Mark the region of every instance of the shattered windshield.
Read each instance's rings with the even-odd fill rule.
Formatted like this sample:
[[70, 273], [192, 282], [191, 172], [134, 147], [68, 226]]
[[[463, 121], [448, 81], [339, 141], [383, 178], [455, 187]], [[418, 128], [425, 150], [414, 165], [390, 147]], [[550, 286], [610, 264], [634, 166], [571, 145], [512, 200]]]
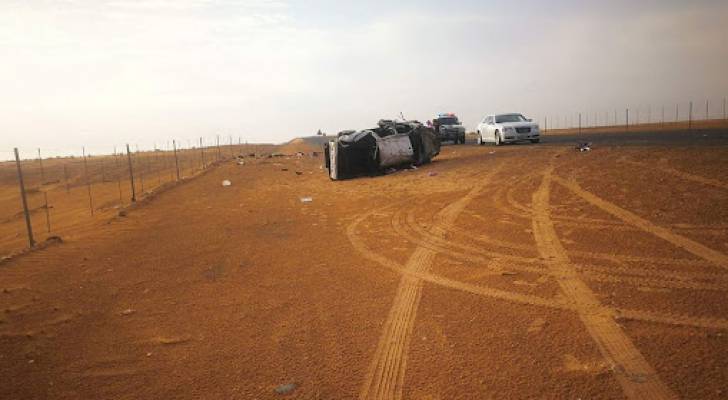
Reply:
[[446, 117], [444, 118], [438, 118], [440, 125], [458, 125], [460, 124], [457, 118], [455, 117]]
[[526, 118], [520, 114], [507, 114], [503, 115], [500, 115], [496, 116], [496, 123], [520, 122], [525, 122]]

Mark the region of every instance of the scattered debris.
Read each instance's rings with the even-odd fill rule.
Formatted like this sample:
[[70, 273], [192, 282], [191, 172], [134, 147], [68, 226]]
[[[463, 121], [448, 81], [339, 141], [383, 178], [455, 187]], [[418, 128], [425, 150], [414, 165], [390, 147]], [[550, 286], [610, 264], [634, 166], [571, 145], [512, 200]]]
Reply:
[[295, 170], [296, 175], [302, 175], [303, 173], [304, 172], [296, 171]]
[[547, 323], [545, 319], [540, 317], [538, 317], [531, 323], [527, 329], [528, 334], [529, 333], [533, 333], [540, 332]]
[[311, 203], [313, 201], [312, 197], [303, 197], [299, 200], [303, 203]]
[[297, 384], [293, 383], [287, 383], [289, 384], [284, 384], [277, 387], [276, 386], [275, 392], [278, 394], [283, 395], [291, 393], [297, 388]]
[[227, 187], [227, 186], [231, 186], [231, 181], [227, 180], [223, 180], [222, 182], [222, 186]]
[[502, 271], [501, 274], [503, 276], [514, 276], [518, 274], [517, 272], [511, 271]]
[[121, 217], [126, 217], [128, 215], [126, 210], [121, 210], [118, 212], [118, 216]]
[[574, 148], [577, 150], [581, 152], [590, 151], [591, 149], [591, 143], [589, 142], [583, 142], [585, 143], [580, 143]]
[[129, 308], [130, 309], [126, 309], [121, 312], [121, 315], [130, 315], [136, 312], [136, 310]]
[[288, 171], [288, 168], [281, 168], [281, 171]]
[[432, 171], [434, 172], [429, 172], [428, 175], [429, 176], [431, 177], [439, 175], [437, 174], [439, 173]]
[[495, 151], [491, 151], [487, 154], [495, 154]]
[[172, 337], [160, 337], [156, 338], [156, 342], [163, 345], [173, 345], [180, 344], [188, 342], [192, 340], [192, 337], [188, 336]]

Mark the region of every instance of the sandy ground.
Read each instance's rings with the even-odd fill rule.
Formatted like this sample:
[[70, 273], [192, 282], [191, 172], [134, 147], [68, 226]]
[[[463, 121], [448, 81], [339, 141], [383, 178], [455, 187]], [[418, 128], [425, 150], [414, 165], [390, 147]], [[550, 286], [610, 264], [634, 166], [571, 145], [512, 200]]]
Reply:
[[152, 198], [123, 217], [104, 216], [64, 237], [64, 243], [12, 259], [0, 267], [0, 398], [259, 399], [289, 398], [524, 399], [535, 398], [632, 399], [655, 398], [715, 399], [728, 397], [728, 136], [724, 130], [670, 135], [602, 136], [590, 153], [573, 151], [574, 137], [555, 137], [539, 145], [491, 146], [446, 146], [433, 164], [386, 176], [331, 182], [320, 168], [321, 158], [260, 159], [242, 166], [229, 161]]

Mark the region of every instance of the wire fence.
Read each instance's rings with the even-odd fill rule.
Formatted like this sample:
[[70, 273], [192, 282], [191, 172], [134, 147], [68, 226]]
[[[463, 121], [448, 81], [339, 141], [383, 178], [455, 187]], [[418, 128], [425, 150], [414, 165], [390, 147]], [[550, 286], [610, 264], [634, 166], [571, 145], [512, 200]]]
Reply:
[[706, 122], [711, 121], [721, 124], [728, 120], [726, 98], [717, 101], [707, 99], [703, 102], [696, 102], [690, 101], [668, 105], [629, 106], [624, 108], [607, 110], [587, 110], [574, 112], [566, 114], [543, 116], [542, 127], [545, 131], [552, 131], [578, 129], [609, 128], [614, 129], [646, 128], [661, 129], [690, 129], [695, 126], [707, 127]]
[[[255, 156], [252, 151], [255, 147], [233, 142], [231, 136], [225, 144], [218, 136], [213, 144], [200, 138], [196, 143], [172, 141], [163, 146], [144, 149], [129, 145], [108, 149], [107, 154], [91, 154], [82, 147], [80, 155], [44, 157], [43, 148], [0, 151], [0, 159], [13, 161], [0, 162], [0, 258], [25, 249], [54, 236], [64, 236], [101, 216], [113, 214], [148, 195], [162, 186], [196, 175], [217, 162], [237, 156]], [[595, 129], [601, 130], [662, 129], [695, 129], [717, 127], [728, 127], [725, 98], [720, 102], [706, 101], [698, 107], [693, 101], [669, 106], [627, 107], [621, 110], [579, 112], [558, 116], [545, 117], [541, 124], [544, 131]]]
[[97, 218], [111, 215], [141, 199], [163, 186], [194, 176], [221, 161], [241, 156], [251, 156], [256, 147], [234, 142], [231, 137], [225, 145], [218, 140], [214, 144], [205, 143], [202, 138], [196, 143], [183, 146], [176, 139], [163, 146], [145, 149], [127, 145], [109, 149], [108, 154], [90, 154], [82, 147], [80, 155], [44, 158], [43, 149], [18, 149], [0, 152], [2, 159], [14, 161], [0, 162], [0, 257], [5, 257], [33, 246], [55, 236], [64, 237]]

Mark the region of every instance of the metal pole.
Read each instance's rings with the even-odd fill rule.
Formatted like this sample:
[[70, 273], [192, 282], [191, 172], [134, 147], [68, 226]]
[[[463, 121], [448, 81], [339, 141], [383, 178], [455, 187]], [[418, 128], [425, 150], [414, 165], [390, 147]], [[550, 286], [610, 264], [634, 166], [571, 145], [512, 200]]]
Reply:
[[203, 139], [204, 138], [200, 137], [200, 143], [201, 155], [202, 165], [202, 169], [206, 169], [205, 156], [203, 143]]
[[25, 219], [29, 244], [30, 248], [35, 246], [35, 241], [33, 235], [31, 223], [30, 214], [28, 208], [26, 194], [25, 192], [23, 176], [20, 161], [18, 149], [14, 148], [15, 157], [19, 184], [22, 203]]
[[[173, 181], [174, 179], [174, 169], [170, 168], [170, 181]], [[169, 141], [167, 141], [166, 146], [167, 152], [169, 152], [171, 147]]]
[[230, 154], [231, 158], [235, 157], [234, 156], [233, 145], [233, 141], [232, 136], [229, 136]]
[[726, 99], [724, 96], [723, 103], [723, 118], [725, 121], [726, 117]]
[[581, 131], [581, 113], [579, 113], [578, 118], [578, 132], [579, 134], [583, 133]]
[[663, 126], [664, 128], [665, 122], [665, 109], [664, 104], [661, 109], [661, 126]]
[[688, 129], [691, 130], [692, 126], [692, 115], [693, 103], [694, 102], [690, 101], [689, 106], [689, 114], [688, 125]]
[[218, 134], [216, 139], [217, 141], [217, 145], [218, 155], [217, 159], [220, 160], [221, 156], [220, 141], [220, 137]]
[[710, 100], [706, 99], [706, 106], [705, 119], [708, 120], [709, 118], [709, 101]]
[[40, 167], [41, 180], [40, 185], [44, 185], [45, 182], [44, 171], [41, 154], [41, 150], [42, 149], [38, 148], [38, 159]]
[[675, 113], [675, 121], [677, 124], [679, 117], [679, 104], [676, 104]]
[[89, 197], [89, 202], [90, 210], [92, 217], [94, 214], [92, 197], [91, 188], [91, 183], [90, 183], [88, 175], [87, 160], [85, 153], [85, 147], [83, 147], [82, 150], [84, 166], [84, 173], [87, 186], [88, 195]]
[[629, 110], [627, 107], [626, 112], [625, 127], [627, 131], [629, 128]]
[[132, 196], [131, 198], [131, 202], [135, 202], [136, 200], [135, 192], [135, 188], [133, 172], [133, 167], [131, 154], [129, 146], [129, 144], [126, 144], [127, 153], [128, 159], [129, 173], [130, 177], [131, 191]]
[[176, 141], [174, 139], [172, 142], [173, 146], [173, 150], [175, 162], [176, 173], [177, 181], [181, 180], [180, 179], [179, 163], [178, 158], [176, 145]]
[[50, 219], [49, 214], [49, 210], [47, 192], [43, 191], [45, 206], [45, 214], [46, 218], [47, 232], [50, 233], [51, 231]]

